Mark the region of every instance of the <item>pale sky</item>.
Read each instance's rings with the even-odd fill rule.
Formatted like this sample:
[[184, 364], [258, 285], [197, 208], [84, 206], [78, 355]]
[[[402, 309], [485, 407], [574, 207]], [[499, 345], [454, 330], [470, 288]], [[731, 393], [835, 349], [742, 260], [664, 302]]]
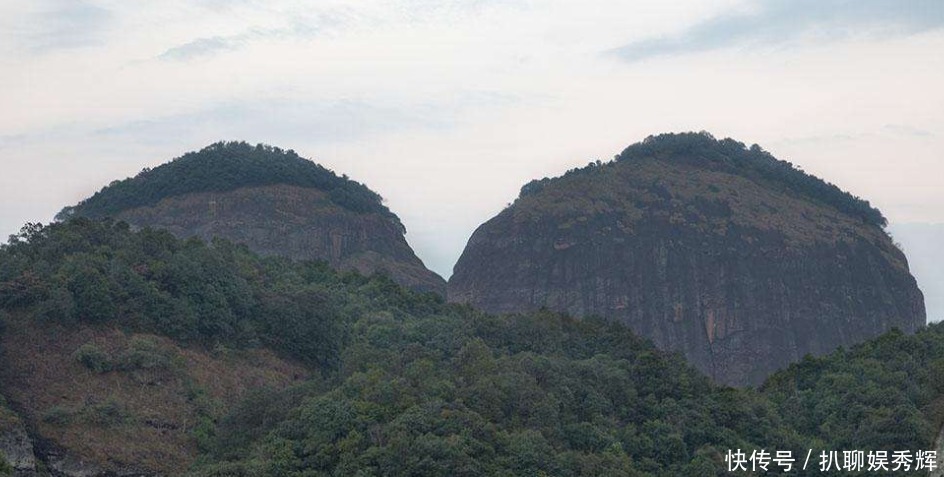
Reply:
[[944, 0], [724, 0], [720, 1], [398, 0], [319, 1], [231, 0], [0, 0], [0, 237], [14, 233], [25, 221], [49, 221], [62, 206], [73, 204], [109, 183], [220, 140], [263, 142], [296, 151], [379, 192], [407, 226], [408, 240], [428, 266], [447, 278], [471, 231], [514, 199], [523, 183], [599, 159], [607, 160], [631, 143], [660, 132], [702, 130], [761, 147], [871, 201], [894, 222], [944, 223]]

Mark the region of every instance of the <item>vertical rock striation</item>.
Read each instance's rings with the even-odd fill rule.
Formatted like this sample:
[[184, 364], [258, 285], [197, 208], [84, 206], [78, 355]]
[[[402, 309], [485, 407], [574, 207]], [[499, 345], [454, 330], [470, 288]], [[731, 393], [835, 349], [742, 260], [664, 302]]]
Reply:
[[910, 333], [925, 323], [924, 301], [903, 255], [883, 230], [884, 218], [867, 203], [775, 159], [755, 146], [751, 150], [732, 140], [718, 141], [706, 134], [661, 135], [629, 148], [612, 163], [594, 164], [557, 178], [528, 183], [514, 204], [475, 230], [456, 266], [448, 287], [449, 301], [469, 303], [491, 312], [513, 312], [545, 307], [579, 316], [598, 315], [624, 323], [662, 348], [682, 353], [693, 365], [723, 384], [758, 385], [768, 374], [809, 353], [816, 355], [864, 340], [895, 327]]
[[146, 226], [165, 229], [180, 237], [198, 237], [207, 241], [217, 237], [247, 245], [251, 250], [264, 255], [283, 256], [297, 260], [323, 260], [339, 270], [355, 270], [366, 275], [383, 272], [400, 284], [418, 290], [445, 294], [445, 281], [426, 268], [407, 243], [400, 225], [387, 217], [372, 213], [355, 213], [333, 205], [322, 191], [291, 185], [278, 184], [265, 186], [250, 187], [224, 192], [201, 192], [166, 198], [154, 205], [121, 211], [114, 217], [138, 227]]

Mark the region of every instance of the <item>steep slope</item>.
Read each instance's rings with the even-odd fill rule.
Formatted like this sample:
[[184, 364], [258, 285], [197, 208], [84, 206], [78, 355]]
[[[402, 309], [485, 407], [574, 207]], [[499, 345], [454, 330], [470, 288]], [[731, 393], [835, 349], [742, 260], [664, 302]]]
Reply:
[[[254, 389], [283, 389], [303, 381], [310, 372], [296, 363], [280, 359], [267, 350], [216, 351], [197, 347], [184, 348], [167, 338], [151, 334], [125, 332], [112, 327], [94, 326], [63, 327], [57, 325], [38, 327], [29, 320], [12, 319], [4, 334], [0, 382], [5, 396], [19, 408], [33, 432], [27, 433], [22, 425], [5, 434], [14, 466], [26, 470], [40, 461], [46, 467], [65, 475], [136, 475], [147, 474], [180, 475], [193, 463], [202, 443], [212, 435], [212, 421], [250, 395]], [[5, 451], [0, 437], [0, 455]]]
[[692, 364], [722, 384], [758, 384], [773, 371], [810, 353], [817, 355], [873, 337], [895, 326], [910, 333], [926, 323], [923, 299], [904, 257], [884, 231], [882, 214], [864, 202], [753, 147], [729, 139], [718, 141], [706, 133], [655, 136], [628, 148], [612, 162], [591, 164], [558, 178], [529, 182], [515, 203], [476, 230], [455, 267], [448, 290], [449, 301], [469, 303], [489, 312], [519, 312], [545, 307], [579, 316], [598, 315], [624, 323], [663, 349], [681, 352]]
[[361, 184], [342, 177], [289, 151], [261, 145], [251, 146], [245, 143], [217, 143], [194, 153], [190, 153], [152, 170], [145, 170], [133, 178], [114, 182], [86, 200], [61, 212], [60, 219], [76, 216], [98, 218], [107, 216], [126, 221], [137, 227], [150, 226], [169, 230], [178, 237], [223, 238], [247, 245], [253, 250], [266, 255], [278, 255], [300, 260], [311, 259], [325, 260], [335, 268], [369, 274], [383, 272], [399, 283], [417, 290], [445, 294], [445, 281], [426, 268], [404, 239], [405, 230], [397, 217], [383, 205], [380, 196]]
[[222, 241], [213, 249], [197, 241], [181, 242], [165, 231], [144, 230], [133, 235], [126, 224], [79, 219], [49, 227], [29, 226], [9, 244], [0, 246], [0, 395], [10, 407], [0, 410], [0, 454], [24, 475], [41, 466], [57, 476], [128, 475], [181, 475], [212, 436], [214, 421], [256, 389], [282, 389], [305, 381], [316, 370], [336, 362], [337, 310], [322, 293], [269, 278], [287, 259], [245, 259], [249, 251]]

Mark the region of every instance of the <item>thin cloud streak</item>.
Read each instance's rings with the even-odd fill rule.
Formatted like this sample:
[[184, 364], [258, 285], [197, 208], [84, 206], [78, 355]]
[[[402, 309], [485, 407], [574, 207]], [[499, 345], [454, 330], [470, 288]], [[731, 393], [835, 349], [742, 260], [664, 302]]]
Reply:
[[222, 134], [242, 138], [257, 137], [261, 140], [298, 143], [303, 140], [323, 144], [351, 142], [370, 136], [415, 128], [451, 128], [448, 115], [438, 110], [435, 114], [423, 114], [416, 106], [375, 104], [362, 100], [319, 101], [270, 100], [262, 101], [227, 103], [196, 112], [163, 118], [137, 121], [98, 130], [93, 133], [105, 138], [126, 137], [141, 141], [175, 142], [185, 138], [214, 137]]
[[337, 12], [330, 13], [320, 13], [308, 19], [295, 21], [288, 27], [280, 28], [254, 28], [238, 34], [225, 36], [202, 37], [168, 49], [156, 57], [161, 60], [178, 61], [187, 61], [202, 58], [206, 58], [228, 52], [237, 50], [257, 41], [273, 41], [289, 39], [310, 39], [321, 33], [337, 28], [348, 21], [350, 15], [343, 15]]
[[625, 45], [608, 52], [627, 62], [634, 62], [656, 57], [704, 52], [731, 47], [774, 46], [788, 45], [806, 40], [829, 42], [856, 37], [882, 38], [912, 35], [944, 28], [944, 2], [932, 0], [771, 0], [758, 2], [750, 11], [722, 15], [697, 24], [675, 36], [646, 39]]
[[795, 137], [787, 137], [771, 142], [772, 145], [808, 145], [845, 143], [858, 141], [869, 138], [881, 137], [903, 139], [901, 138], [928, 139], [938, 136], [934, 133], [927, 130], [904, 124], [887, 124], [877, 130], [860, 132], [840, 132], [829, 134]]
[[936, 136], [936, 133], [923, 129], [914, 127], [909, 125], [897, 124], [886, 124], [883, 129], [888, 132], [896, 134], [916, 137], [921, 138], [931, 138]]
[[242, 34], [238, 36], [224, 37], [219, 36], [206, 38], [200, 38], [176, 47], [171, 48], [159, 55], [158, 58], [164, 60], [170, 60], [185, 61], [201, 57], [213, 56], [220, 53], [237, 49], [246, 40]]
[[310, 39], [325, 33], [362, 26], [371, 31], [394, 24], [417, 25], [466, 21], [472, 15], [480, 14], [489, 9], [500, 9], [505, 8], [519, 10], [527, 8], [524, 0], [455, 0], [443, 1], [421, 0], [399, 0], [390, 3], [364, 4], [357, 7], [327, 8], [312, 14], [307, 6], [303, 10], [275, 11], [260, 5], [255, 6], [261, 11], [289, 19], [287, 27], [257, 27], [234, 35], [217, 35], [198, 38], [170, 48], [157, 56], [160, 60], [185, 61], [209, 57], [237, 50], [259, 41], [275, 41], [291, 39]]
[[490, 91], [465, 91], [449, 97], [420, 102], [401, 100], [356, 98], [333, 100], [305, 100], [297, 98], [279, 98], [260, 100], [223, 102], [196, 111], [154, 118], [132, 120], [112, 125], [95, 127], [79, 124], [60, 125], [26, 134], [0, 134], [0, 149], [33, 145], [57, 138], [95, 137], [105, 141], [130, 141], [142, 144], [176, 144], [183, 142], [215, 140], [221, 138], [255, 138], [275, 144], [302, 143], [329, 144], [355, 143], [366, 138], [412, 130], [443, 131], [454, 129], [462, 123], [462, 118], [473, 111], [492, 110], [514, 107], [526, 101], [516, 96]]

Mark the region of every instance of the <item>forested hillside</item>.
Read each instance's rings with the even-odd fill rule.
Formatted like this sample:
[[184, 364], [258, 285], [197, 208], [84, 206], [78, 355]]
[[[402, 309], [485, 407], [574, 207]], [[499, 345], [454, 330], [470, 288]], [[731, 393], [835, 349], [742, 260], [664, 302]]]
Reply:
[[[82, 219], [45, 226], [30, 226], [0, 249], [0, 320], [8, 325], [6, 347], [14, 331], [20, 342], [55, 327], [59, 341], [72, 343], [69, 330], [85, 329], [98, 340], [112, 332], [133, 337], [103, 354], [77, 345], [63, 355], [62, 374], [81, 366], [84, 372], [59, 376], [82, 387], [92, 380], [134, 376], [151, 392], [181, 393], [200, 419], [166, 422], [180, 428], [190, 443], [181, 459], [192, 475], [659, 475], [722, 475], [727, 449], [848, 449], [928, 449], [940, 419], [940, 383], [944, 381], [944, 330], [936, 325], [911, 337], [894, 332], [869, 343], [819, 359], [808, 359], [771, 378], [759, 391], [716, 386], [677, 356], [662, 353], [621, 325], [592, 318], [579, 320], [546, 311], [498, 316], [443, 302], [437, 295], [411, 292], [382, 276], [368, 277], [334, 271], [323, 263], [261, 257], [224, 241], [178, 240], [168, 233], [146, 229], [136, 232], [119, 222]], [[260, 386], [232, 404], [182, 385], [178, 391], [170, 374], [140, 378], [155, 367], [174, 371], [176, 362], [203, 349], [231, 368], [262, 362], [243, 353], [271, 351], [289, 363], [300, 363], [308, 377], [289, 385]], [[84, 433], [87, 441], [103, 434], [127, 435], [150, 418], [116, 392], [112, 401], [79, 411], [31, 408], [24, 400], [10, 403], [24, 418], [58, 437], [57, 426]], [[130, 454], [125, 462], [98, 462], [102, 469], [142, 466]], [[10, 355], [0, 348], [4, 366], [40, 358]], [[30, 378], [1, 382], [4, 396]]]
[[145, 169], [135, 176], [127, 179], [114, 181], [97, 193], [73, 207], [67, 207], [60, 214], [61, 220], [75, 215], [97, 218], [112, 216], [123, 210], [156, 204], [162, 199], [194, 192], [212, 191], [221, 192], [247, 187], [284, 184], [317, 189], [328, 193], [332, 202], [351, 211], [365, 213], [374, 212], [398, 220], [382, 203], [382, 198], [361, 183], [351, 180], [300, 156], [293, 151], [260, 144], [254, 146], [244, 142], [218, 142], [195, 152], [191, 152], [153, 169]]

